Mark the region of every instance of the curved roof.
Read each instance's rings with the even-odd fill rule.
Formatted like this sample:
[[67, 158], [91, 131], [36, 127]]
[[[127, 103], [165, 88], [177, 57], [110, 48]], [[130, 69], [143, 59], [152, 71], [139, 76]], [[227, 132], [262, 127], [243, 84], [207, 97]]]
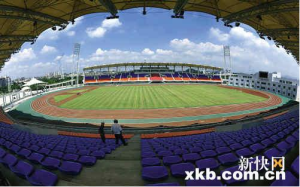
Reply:
[[209, 66], [205, 65], [194, 64], [186, 63], [176, 63], [158, 62], [134, 62], [130, 63], [122, 63], [106, 64], [94, 66], [84, 68], [84, 70], [90, 70], [104, 68], [113, 67], [117, 67], [134, 66], [181, 66], [188, 67], [203, 68], [217, 70], [222, 70], [222, 68], [218, 67]]
[[202, 12], [215, 15], [217, 20], [223, 19], [226, 26], [232, 27], [232, 23], [240, 22], [251, 26], [259, 32], [263, 36], [270, 36], [278, 45], [282, 45], [288, 52], [291, 52], [299, 64], [299, 0], [293, 0], [213, 0], [209, 1], [197, 0], [124, 0], [24, 0], [0, 0], [0, 65], [3, 66], [5, 62], [9, 59], [12, 53], [18, 52], [23, 43], [27, 41], [31, 42], [35, 41], [36, 37], [45, 30], [54, 26], [59, 30], [63, 29], [76, 18], [91, 13], [106, 12], [108, 16], [116, 17], [120, 11], [132, 8], [141, 7], [153, 7], [167, 9], [173, 9], [174, 17], [183, 17], [185, 11], [193, 11]]

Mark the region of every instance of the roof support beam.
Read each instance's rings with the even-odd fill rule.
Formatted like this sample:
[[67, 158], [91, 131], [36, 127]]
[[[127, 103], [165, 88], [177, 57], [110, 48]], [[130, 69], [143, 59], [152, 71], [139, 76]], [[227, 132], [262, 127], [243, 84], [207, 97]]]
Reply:
[[0, 62], [4, 61], [8, 58], [5, 57], [0, 57]]
[[281, 28], [277, 29], [270, 29], [260, 30], [259, 32], [263, 33], [265, 35], [269, 35], [284, 36], [297, 36], [299, 35], [299, 31], [298, 28]]
[[3, 66], [5, 62], [9, 61], [9, 58], [0, 58], [0, 65]]
[[117, 8], [116, 7], [112, 1], [110, 0], [98, 0], [102, 6], [103, 6], [111, 13], [112, 17], [107, 17], [110, 18], [118, 18], [117, 14], [118, 12]]
[[299, 42], [297, 41], [290, 41], [280, 40], [275, 41], [279, 43], [278, 44], [285, 46], [294, 47], [298, 47], [299, 49]]
[[40, 22], [51, 25], [55, 25], [68, 24], [68, 21], [57, 17], [51, 16], [47, 14], [42, 13], [33, 11], [28, 9], [25, 9], [17, 7], [2, 5], [0, 5], [0, 18], [17, 19], [27, 20], [31, 21], [35, 21]]
[[16, 48], [14, 49], [12, 49], [0, 50], [0, 55], [10, 55], [14, 53], [16, 53], [20, 50]]
[[4, 43], [17, 42], [25, 42], [29, 41], [31, 42], [35, 40], [36, 38], [36, 36], [28, 35], [0, 35], [0, 43]]
[[224, 17], [223, 19], [225, 23], [230, 23], [236, 21], [242, 22], [243, 20], [251, 18], [255, 16], [258, 16], [270, 14], [274, 14], [284, 12], [295, 11], [299, 11], [298, 5], [299, 1], [297, 0], [276, 0], [278, 1], [273, 1], [260, 4], [256, 6], [234, 13]]
[[179, 16], [182, 12], [183, 11], [185, 6], [188, 2], [188, 0], [177, 0], [176, 4], [173, 11], [175, 15], [175, 16]]

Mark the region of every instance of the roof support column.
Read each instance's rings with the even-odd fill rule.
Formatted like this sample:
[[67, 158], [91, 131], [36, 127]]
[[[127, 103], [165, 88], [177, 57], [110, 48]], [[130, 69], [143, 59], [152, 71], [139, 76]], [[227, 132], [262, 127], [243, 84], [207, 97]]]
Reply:
[[106, 18], [109, 19], [115, 19], [120, 17], [118, 16], [117, 15], [118, 12], [116, 6], [114, 4], [111, 0], [98, 0], [102, 6], [104, 6], [111, 14], [111, 16]]

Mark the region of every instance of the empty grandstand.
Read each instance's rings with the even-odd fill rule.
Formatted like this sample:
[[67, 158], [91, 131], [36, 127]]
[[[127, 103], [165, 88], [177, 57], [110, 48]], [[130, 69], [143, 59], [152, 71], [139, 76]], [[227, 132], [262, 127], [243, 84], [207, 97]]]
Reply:
[[115, 64], [103, 65], [88, 67], [84, 68], [84, 72], [85, 76], [84, 80], [84, 84], [97, 84], [106, 83], [104, 84], [113, 83], [133, 83], [137, 82], [152, 83], [178, 83], [182, 82], [195, 83], [221, 83], [220, 73], [223, 68], [201, 65], [196, 64], [180, 63], [119, 63]]

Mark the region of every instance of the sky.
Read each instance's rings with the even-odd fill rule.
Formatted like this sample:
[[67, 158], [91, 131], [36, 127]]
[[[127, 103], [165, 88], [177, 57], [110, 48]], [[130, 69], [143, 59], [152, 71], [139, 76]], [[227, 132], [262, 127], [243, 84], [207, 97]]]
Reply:
[[38, 38], [35, 44], [24, 43], [19, 53], [14, 54], [1, 70], [0, 76], [9, 76], [13, 79], [24, 77], [28, 78], [47, 75], [47, 73], [60, 71], [61, 66], [68, 73], [74, 70], [75, 66], [72, 60], [72, 56], [74, 43], [81, 43], [80, 58], [79, 62], [81, 72], [84, 67], [96, 65], [113, 63], [134, 62], [174, 62], [193, 63], [220, 67], [224, 67], [223, 46], [228, 44], [230, 47], [232, 66], [233, 72], [254, 73], [258, 71], [281, 72], [284, 77], [299, 79], [299, 67], [295, 59], [281, 47], [277, 48], [273, 41], [261, 39], [252, 27], [242, 24], [238, 27], [229, 28], [224, 26], [222, 21], [217, 22], [214, 16], [202, 13], [192, 12], [185, 12], [185, 19], [171, 19], [172, 11], [153, 8], [147, 8], [147, 15], [142, 15], [142, 10], [139, 8], [119, 12], [120, 18], [107, 20], [108, 13], [102, 13], [86, 15], [76, 19], [74, 25], [69, 24], [65, 30], [60, 31], [49, 29], [43, 32]]

